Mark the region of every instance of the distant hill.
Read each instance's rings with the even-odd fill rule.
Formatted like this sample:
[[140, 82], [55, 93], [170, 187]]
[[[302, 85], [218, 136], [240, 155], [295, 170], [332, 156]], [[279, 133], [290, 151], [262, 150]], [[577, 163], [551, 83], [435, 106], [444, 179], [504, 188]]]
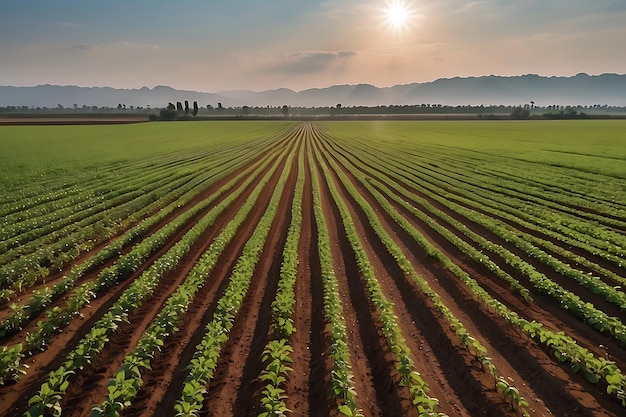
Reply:
[[367, 84], [349, 85], [335, 85], [330, 87], [309, 89], [297, 92], [286, 88], [258, 92], [246, 90], [221, 91], [213, 93], [177, 90], [167, 86], [145, 87], [138, 89], [116, 89], [108, 87], [89, 87], [42, 85], [31, 87], [0, 86], [0, 106], [29, 106], [54, 108], [59, 104], [70, 108], [75, 104], [79, 105], [115, 107], [119, 105], [148, 107], [164, 107], [170, 102], [197, 101], [200, 106], [211, 105], [215, 107], [219, 103], [226, 107], [253, 106], [300, 106], [304, 107], [356, 106], [435, 104], [458, 105], [490, 105], [494, 104], [515, 105], [535, 102], [538, 106], [561, 105], [598, 105], [626, 106], [626, 75], [606, 74], [592, 76], [582, 73], [571, 77], [545, 77], [532, 74], [510, 77], [494, 76], [442, 78], [431, 82], [415, 83], [382, 88]]

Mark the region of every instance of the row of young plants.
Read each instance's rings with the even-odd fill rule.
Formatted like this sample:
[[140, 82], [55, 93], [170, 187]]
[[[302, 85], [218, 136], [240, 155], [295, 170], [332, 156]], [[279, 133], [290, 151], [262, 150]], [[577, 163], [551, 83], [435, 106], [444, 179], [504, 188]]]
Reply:
[[[222, 177], [227, 175], [240, 166], [241, 161], [237, 158], [230, 162], [219, 165], [181, 187], [167, 199], [162, 199], [164, 203], [170, 203], [153, 215], [145, 219], [83, 262], [74, 266], [70, 271], [57, 282], [52, 285], [34, 291], [26, 302], [20, 305], [16, 304], [11, 305], [11, 313], [0, 322], [0, 338], [18, 331], [36, 314], [68, 292], [88, 273], [96, 269], [109, 260], [119, 255], [124, 248], [142, 238], [159, 222], [163, 220], [177, 209], [187, 204], [202, 190]], [[236, 182], [253, 171], [251, 167], [221, 189], [222, 193], [233, 187]], [[131, 217], [139, 219], [157, 209], [151, 205], [148, 210], [141, 210]], [[169, 201], [178, 197], [174, 202]]]
[[[136, 220], [142, 219], [136, 215], [141, 211], [146, 217], [154, 212], [147, 213], [144, 209], [148, 207], [153, 210], [157, 210], [160, 205], [166, 203], [169, 198], [157, 199], [147, 197], [138, 199], [131, 207], [125, 207], [121, 210], [111, 209], [95, 214], [86, 220], [84, 227], [57, 239], [65, 233], [63, 229], [46, 236], [54, 242], [46, 242], [34, 241], [26, 245], [28, 251], [33, 253], [24, 256], [20, 256], [11, 263], [0, 268], [0, 279], [2, 287], [2, 299], [8, 301], [14, 296], [30, 288], [40, 281], [44, 281], [52, 271], [61, 269], [68, 264], [75, 261], [81, 254], [90, 250], [98, 244], [107, 240], [116, 233], [128, 227], [129, 216]], [[177, 185], [184, 186], [190, 178], [177, 182], [173, 182], [173, 186]], [[168, 187], [168, 192], [176, 189]]]
[[353, 372], [351, 363], [352, 359], [348, 345], [348, 335], [343, 310], [343, 303], [339, 291], [339, 286], [334, 269], [330, 238], [328, 228], [322, 207], [319, 173], [309, 146], [308, 151], [308, 161], [310, 168], [314, 216], [317, 232], [317, 244], [323, 288], [323, 308], [326, 324], [326, 329], [329, 339], [329, 354], [331, 362], [330, 379], [332, 394], [337, 401], [336, 409], [340, 413], [347, 416], [362, 416], [362, 412], [358, 405]]
[[[389, 197], [403, 206], [421, 220], [464, 253], [467, 257], [484, 266], [491, 271], [499, 278], [506, 282], [512, 290], [520, 295], [526, 303], [531, 304], [533, 300], [529, 290], [525, 287], [515, 278], [503, 270], [494, 262], [480, 251], [475, 248], [453, 233], [447, 228], [441, 225], [422, 212], [406, 202], [403, 198], [398, 197], [392, 193], [388, 193]], [[352, 165], [351, 171], [355, 173], [360, 170], [370, 175], [366, 178], [368, 182], [379, 187], [385, 187], [377, 180], [374, 172], [366, 171], [366, 165], [360, 162], [355, 158], [348, 162], [347, 157], [338, 151], [333, 147], [338, 156], [342, 159], [344, 165]], [[418, 199], [391, 180], [385, 183], [406, 198]], [[514, 255], [507, 252], [506, 262], [514, 266], [524, 262]], [[472, 233], [463, 224], [456, 222], [452, 219], [446, 218], [446, 221], [453, 223], [464, 233]], [[490, 245], [490, 242], [479, 236], [477, 237], [486, 245]], [[382, 172], [386, 171], [384, 167], [380, 166], [376, 168]], [[420, 198], [420, 203], [424, 202]]]
[[[580, 200], [571, 190], [560, 186], [555, 193], [551, 190], [555, 183], [546, 181], [542, 183], [532, 180], [526, 180], [518, 174], [505, 174], [485, 168], [481, 166], [477, 167], [474, 158], [470, 163], [459, 162], [458, 158], [452, 163], [444, 163], [443, 157], [439, 157], [420, 152], [419, 159], [432, 167], [433, 159], [445, 167], [445, 171], [439, 169], [439, 172], [447, 174], [454, 173], [456, 178], [462, 178], [472, 185], [480, 184], [481, 187], [501, 195], [505, 195], [514, 199], [531, 203], [535, 206], [559, 213], [573, 219], [584, 219], [584, 221], [576, 223], [576, 228], [582, 231], [594, 231], [586, 225], [591, 221], [611, 227], [625, 228], [626, 224], [622, 221], [595, 212], [598, 209], [603, 210], [608, 201], [604, 200], [590, 205], [591, 211], [584, 211], [575, 207], [576, 203], [581, 204]], [[444, 157], [450, 158], [449, 152]], [[569, 179], [565, 183], [570, 184]]]
[[[316, 156], [328, 185], [330, 193], [339, 211], [348, 240], [354, 253], [359, 270], [366, 284], [368, 298], [371, 304], [376, 310], [381, 323], [381, 331], [389, 347], [395, 358], [395, 367], [401, 378], [400, 385], [408, 388], [412, 401], [420, 415], [443, 415], [435, 411], [439, 403], [438, 399], [428, 396], [429, 387], [415, 367], [411, 352], [400, 330], [394, 311], [394, 304], [387, 299], [375, 274], [352, 219], [350, 213], [336, 187], [328, 167], [319, 154], [320, 149], [316, 148]], [[329, 158], [329, 162], [343, 184], [351, 195], [356, 198], [358, 194], [346, 180], [333, 160]], [[371, 226], [377, 230], [378, 223]], [[371, 224], [375, 222], [370, 218]], [[365, 210], [365, 206], [361, 206]]]
[[[40, 392], [29, 399], [29, 408], [25, 415], [31, 417], [49, 414], [56, 416], [61, 414], [61, 401], [67, 391], [72, 375], [89, 365], [95, 356], [99, 354], [109, 340], [110, 335], [115, 332], [121, 323], [128, 322], [129, 316], [139, 308], [152, 294], [164, 274], [174, 269], [193, 244], [224, 210], [228, 209], [272, 159], [268, 158], [236, 191], [214, 208], [165, 254], [158, 259], [131, 284], [114, 304], [92, 327], [89, 333], [81, 339], [61, 366], [49, 374], [48, 379], [41, 385]], [[241, 220], [230, 222], [215, 240], [203, 257], [205, 260], [217, 257], [232, 238]], [[268, 181], [275, 169], [274, 166], [262, 179], [237, 215], [246, 210], [250, 211], [252, 202], [256, 200], [262, 188]], [[175, 309], [177, 299], [172, 297], [170, 303]], [[201, 273], [200, 267], [196, 273]]]
[[448, 200], [456, 200], [477, 210], [498, 216], [535, 232], [577, 247], [614, 263], [620, 267], [624, 264], [624, 259], [610, 251], [606, 250], [611, 245], [561, 225], [558, 221], [549, 221], [541, 217], [541, 212], [535, 210], [529, 214], [530, 207], [513, 199], [505, 199], [498, 195], [477, 187], [464, 186], [462, 182], [431, 171], [427, 167], [419, 168], [415, 163], [410, 163], [400, 156], [372, 148], [368, 152], [377, 159], [384, 159], [387, 166], [393, 167], [400, 179], [405, 178], [418, 183], [435, 195], [439, 195]]
[[[152, 215], [164, 206], [190, 189], [199, 186], [201, 178], [207, 179], [212, 177], [206, 172], [199, 176], [195, 173], [181, 180], [173, 182], [162, 188], [159, 194], [152, 192], [141, 207], [141, 201], [135, 202], [132, 207], [125, 208], [123, 212], [111, 210], [93, 216], [98, 222], [86, 226], [52, 244], [46, 245], [39, 241], [33, 241], [19, 248], [33, 247], [35, 251], [29, 255], [23, 256], [10, 265], [0, 268], [0, 277], [13, 282], [10, 288], [0, 289], [0, 301], [8, 301], [18, 293], [30, 287], [36, 282], [46, 278], [52, 269], [59, 269], [72, 262], [83, 252], [87, 251], [140, 221]], [[237, 163], [244, 160], [248, 157], [241, 155], [234, 158], [227, 156], [213, 164], [213, 176], [217, 176]], [[203, 173], [208, 167], [200, 166]], [[63, 235], [63, 230], [54, 235]], [[221, 168], [218, 163], [222, 164]]]
[[222, 348], [228, 340], [240, 308], [248, 292], [249, 287], [268, 235], [277, 212], [287, 179], [290, 173], [294, 156], [293, 151], [288, 157], [284, 168], [266, 209], [250, 237], [244, 246], [242, 252], [235, 265], [223, 294], [220, 298], [212, 315], [212, 319], [205, 328], [205, 332], [201, 341], [197, 346], [188, 368], [189, 372], [186, 377], [179, 398], [174, 407], [177, 416], [199, 416], [201, 412], [207, 387], [213, 377], [221, 356]]
[[53, 176], [48, 177], [49, 182], [31, 182], [28, 187], [22, 187], [17, 190], [7, 190], [3, 196], [5, 201], [0, 204], [0, 225], [11, 224], [48, 214], [48, 213], [78, 204], [85, 200], [101, 194], [103, 184], [110, 185], [117, 188], [123, 185], [123, 177], [145, 175], [148, 168], [154, 164], [141, 161], [139, 163], [127, 164], [120, 168], [116, 166], [108, 167], [97, 173], [92, 171], [77, 173], [71, 179]]
[[0, 288], [6, 288], [10, 287], [17, 289], [33, 279], [26, 279], [30, 272], [36, 269], [40, 269], [46, 272], [50, 269], [61, 269], [65, 257], [76, 257], [83, 251], [90, 249], [96, 240], [104, 241], [114, 229], [129, 216], [174, 190], [173, 185], [181, 186], [192, 179], [192, 175], [187, 173], [183, 180], [172, 179], [172, 182], [160, 184], [160, 189], [152, 190], [146, 195], [141, 189], [134, 190], [117, 199], [93, 207], [88, 216], [73, 224], [62, 225], [58, 228], [56, 222], [51, 223], [47, 234], [39, 238], [31, 240], [20, 247], [5, 254], [9, 263], [0, 268]]
[[59, 230], [65, 235], [85, 225], [85, 221], [92, 219], [94, 215], [107, 210], [119, 208], [124, 204], [148, 195], [154, 190], [167, 185], [173, 180], [178, 179], [182, 176], [190, 176], [188, 172], [172, 174], [168, 171], [132, 179], [120, 187], [89, 199], [74, 207], [70, 207], [42, 216], [26, 220], [15, 225], [5, 232], [0, 241], [0, 249], [4, 252], [25, 243], [37, 240], [49, 234], [60, 235]]
[[[45, 348], [53, 335], [59, 333], [69, 322], [72, 318], [79, 314], [81, 309], [88, 303], [97, 296], [96, 292], [114, 284], [114, 279], [107, 281], [112, 275], [108, 272], [103, 279], [84, 284], [69, 298], [64, 309], [56, 307], [46, 312], [47, 320], [38, 322], [36, 331], [26, 335], [26, 345], [17, 351], [10, 346], [5, 352], [0, 352], [0, 362], [4, 361], [3, 355], [8, 357], [6, 361], [13, 363], [36, 351]], [[213, 200], [234, 186], [240, 178], [246, 178], [243, 183], [230, 195], [210, 211], [171, 248], [166, 254], [161, 257], [140, 276], [139, 281], [151, 280], [150, 285], [140, 284], [145, 297], [149, 295], [146, 289], [156, 285], [162, 273], [173, 268], [184, 254], [208, 227], [213, 224], [218, 215], [228, 208], [244, 191], [253, 180], [267, 167], [271, 160], [269, 155], [246, 179], [247, 171], [235, 178], [210, 199]], [[16, 375], [15, 369], [7, 369], [5, 374]], [[131, 285], [130, 295], [134, 298], [133, 291]], [[121, 301], [121, 305], [125, 305], [129, 302]], [[209, 203], [201, 203], [205, 208]]]
[[528, 233], [523, 232], [505, 224], [497, 223], [498, 226], [505, 227], [508, 231], [540, 248], [549, 256], [554, 256], [564, 261], [568, 265], [574, 265], [574, 268], [582, 267], [582, 269], [586, 269], [589, 276], [595, 274], [599, 277], [593, 279], [600, 279], [612, 282], [612, 286], [626, 287], [626, 278], [619, 275], [613, 271], [605, 268], [590, 260], [582, 256], [576, 254], [563, 247], [541, 238]]
[[[568, 198], [587, 197], [598, 187], [592, 186], [589, 179], [577, 181], [570, 176], [557, 176], [558, 171], [550, 172], [550, 177], [544, 178], [539, 176], [544, 170], [529, 172], [522, 172], [516, 171], [517, 168], [509, 166], [511, 161], [507, 159], [507, 165], [485, 166], [482, 171], [493, 172], [496, 176], [503, 175], [510, 180], [523, 181], [531, 186], [539, 183], [539, 188], [552, 190], [559, 194], [559, 198], [567, 196], [566, 202], [573, 204]], [[626, 285], [626, 278], [621, 277], [614, 272], [602, 267], [591, 261], [549, 241], [498, 222], [498, 226], [504, 227], [521, 239], [541, 248], [547, 253], [551, 253], [568, 263], [579, 265], [612, 281], [614, 285]], [[596, 214], [607, 208], [608, 200], [602, 200], [586, 206], [593, 213], [579, 212], [580, 216], [600, 222], [611, 222], [623, 230], [623, 223], [605, 216], [619, 217], [620, 211], [616, 209], [604, 214]], [[464, 161], [471, 170], [479, 159], [470, 158], [470, 162]], [[583, 207], [582, 202], [574, 203]], [[437, 161], [444, 163], [443, 158]], [[602, 194], [596, 196], [599, 200]], [[455, 159], [454, 165], [458, 165]], [[522, 178], [520, 174], [526, 174]], [[441, 202], [441, 197], [437, 200]]]
[[[587, 244], [602, 252], [623, 258], [625, 257], [626, 239], [620, 234], [604, 226], [600, 226], [595, 222], [581, 220], [571, 214], [567, 214], [549, 205], [543, 205], [531, 199], [522, 191], [509, 195], [501, 194], [499, 189], [484, 188], [470, 183], [466, 190], [473, 194], [493, 200], [499, 203], [504, 204], [524, 218], [533, 222], [544, 228], [578, 240]], [[459, 173], [458, 183], [467, 183], [463, 176]]]
[[[464, 271], [437, 249], [403, 217], [394, 209], [388, 201], [390, 194], [384, 195], [371, 187], [367, 188], [389, 215], [406, 231], [410, 234], [421, 247], [431, 256], [441, 262], [444, 267], [456, 275], [475, 298], [485, 304], [500, 317], [523, 332], [535, 342], [546, 347], [560, 363], [569, 363], [574, 373], [581, 372], [590, 383], [599, 384], [605, 388], [607, 393], [617, 398], [626, 408], [626, 378], [614, 361], [601, 357], [597, 357], [587, 349], [578, 345], [574, 339], [562, 332], [555, 332], [545, 328], [542, 323], [526, 320], [494, 298]], [[367, 186], [367, 181], [361, 182]]]
[[[447, 222], [475, 241], [485, 250], [496, 253], [508, 263], [527, 277], [537, 291], [547, 294], [555, 298], [561, 307], [571, 312], [601, 332], [607, 333], [619, 341], [621, 345], [626, 346], [626, 328], [619, 318], [610, 316], [589, 303], [584, 302], [581, 297], [565, 289], [539, 272], [531, 265], [499, 245], [495, 245], [471, 231], [465, 226], [446, 215], [423, 199], [409, 192], [390, 180], [385, 182], [403, 197], [398, 197], [387, 188], [371, 179], [371, 183], [376, 183], [388, 196], [407, 209], [453, 243], [460, 240], [453, 234], [406, 201], [404, 197], [416, 202]], [[540, 252], [529, 249], [529, 244], [524, 243], [512, 233], [501, 233], [504, 229], [495, 226], [496, 222], [454, 203], [431, 194], [419, 184], [406, 179], [400, 180], [413, 188], [423, 191], [441, 203], [454, 210], [471, 220], [486, 227], [506, 240], [516, 243], [529, 252], [529, 256], [538, 257]], [[624, 304], [624, 297], [622, 292], [617, 289], [585, 275], [566, 266], [553, 258], [548, 258], [546, 254], [541, 251], [542, 257], [550, 259], [549, 266], [559, 266], [558, 272], [576, 280], [596, 292], [604, 295], [606, 299], [617, 304], [621, 308]], [[483, 255], [483, 264], [490, 262], [488, 257]], [[386, 171], [385, 167], [380, 167], [381, 171]], [[459, 248], [465, 252], [462, 244]]]
[[288, 375], [292, 370], [289, 366], [294, 360], [289, 356], [293, 351], [289, 341], [290, 337], [296, 330], [293, 319], [295, 301], [296, 297], [295, 288], [299, 258], [298, 257], [298, 248], [300, 240], [302, 217], [302, 202], [305, 176], [303, 142], [298, 155], [298, 171], [294, 196], [291, 209], [291, 219], [283, 252], [283, 261], [281, 265], [280, 276], [277, 286], [277, 292], [271, 306], [272, 310], [272, 322], [269, 340], [264, 349], [262, 356], [262, 363], [266, 364], [258, 379], [264, 383], [260, 401], [265, 411], [259, 414], [259, 417], [283, 416], [290, 411], [285, 403], [285, 384], [288, 379]]
[[[123, 168], [115, 170], [115, 174], [109, 174], [108, 177], [91, 179], [80, 184], [81, 188], [77, 195], [72, 195], [67, 204], [63, 204], [58, 210], [46, 209], [46, 207], [35, 207], [46, 212], [39, 217], [35, 213], [23, 212], [14, 213], [24, 217], [23, 221], [13, 221], [9, 228], [15, 229], [12, 234], [8, 227], [3, 229], [3, 233], [15, 236], [21, 231], [30, 231], [36, 228], [41, 230], [43, 225], [49, 228], [56, 222], [63, 220], [67, 223], [75, 223], [86, 215], [81, 211], [94, 212], [100, 204], [109, 201], [123, 190], [139, 190], [148, 196], [153, 197], [165, 193], [157, 190], [161, 187], [165, 191], [167, 185], [180, 178], [192, 178], [199, 171], [205, 169], [208, 161], [209, 167], [214, 165], [215, 155], [205, 151], [187, 156], [175, 154], [164, 158], [159, 158], [149, 163], [143, 163], [140, 169], [131, 169]], [[243, 152], [240, 150], [236, 152], [228, 152], [232, 157]], [[71, 215], [83, 217], [77, 218], [67, 218]], [[3, 241], [1, 245], [9, 245], [10, 242]], [[31, 236], [27, 242], [35, 240]], [[62, 234], [67, 235], [69, 228]], [[44, 229], [37, 232], [43, 233]], [[216, 159], [223, 159], [222, 156]], [[6, 236], [1, 239], [6, 240]]]

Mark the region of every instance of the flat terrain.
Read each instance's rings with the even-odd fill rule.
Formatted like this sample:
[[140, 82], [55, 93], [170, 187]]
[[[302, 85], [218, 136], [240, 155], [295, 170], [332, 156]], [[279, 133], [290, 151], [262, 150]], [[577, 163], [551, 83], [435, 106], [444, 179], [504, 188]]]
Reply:
[[[625, 121], [549, 121], [225, 122], [155, 123], [118, 126], [0, 126], [0, 340], [1, 346], [0, 417], [61, 411], [63, 416], [88, 416], [95, 410], [113, 410], [124, 416], [225, 415], [256, 416], [269, 409], [272, 388], [282, 390], [274, 402], [298, 415], [327, 416], [348, 415], [350, 408], [365, 416], [420, 416], [417, 404], [450, 416], [617, 416], [626, 414], [626, 312], [626, 164]], [[274, 341], [289, 346], [289, 355], [281, 355], [285, 379], [271, 379], [273, 368], [266, 353]], [[200, 410], [187, 409], [195, 395]]]

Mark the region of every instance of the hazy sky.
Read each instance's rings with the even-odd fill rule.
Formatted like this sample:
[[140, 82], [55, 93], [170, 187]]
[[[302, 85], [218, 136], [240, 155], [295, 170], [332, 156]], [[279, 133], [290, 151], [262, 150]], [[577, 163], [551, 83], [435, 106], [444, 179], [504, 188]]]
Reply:
[[401, 2], [408, 20], [404, 24], [393, 28], [386, 13], [394, 1], [376, 0], [185, 0], [181, 1], [139, 0], [2, 0], [0, 11], [0, 85], [27, 85], [48, 84], [133, 88], [169, 85], [176, 88], [212, 92], [233, 89], [261, 90], [284, 87], [296, 90], [340, 84], [366, 83], [387, 86], [459, 76], [540, 74], [545, 75], [573, 75], [577, 73], [626, 73], [626, 0], [493, 0], [471, 1], [449, 0], [408, 0]]

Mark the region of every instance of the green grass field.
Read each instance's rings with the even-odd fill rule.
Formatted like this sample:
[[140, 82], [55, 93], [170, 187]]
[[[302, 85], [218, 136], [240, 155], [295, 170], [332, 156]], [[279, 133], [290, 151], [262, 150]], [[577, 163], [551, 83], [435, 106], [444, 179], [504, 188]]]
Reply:
[[406, 146], [411, 147], [428, 146], [434, 148], [452, 148], [484, 153], [488, 155], [520, 159], [540, 163], [601, 172], [626, 179], [626, 121], [619, 120], [605, 121], [587, 121], [434, 121], [412, 122], [393, 121], [387, 122], [339, 122], [326, 124], [332, 132], [345, 137], [362, 137], [399, 147]]
[[149, 123], [118, 125], [28, 126], [0, 126], [0, 190], [31, 183], [40, 180], [47, 181], [52, 180], [51, 175], [61, 180], [71, 180], [74, 175], [82, 175], [90, 171], [101, 172], [130, 162], [145, 161], [174, 152], [186, 152], [211, 146], [232, 143], [234, 147], [252, 139], [271, 136], [275, 132], [283, 130], [288, 123], [282, 122], [248, 122], [242, 123], [222, 122], [200, 123], [168, 122], [170, 123]]
[[[481, 155], [481, 163], [506, 164], [506, 160], [530, 162], [531, 169], [552, 166], [626, 179], [626, 121], [593, 121], [405, 121], [323, 122], [328, 131], [341, 137], [365, 140], [400, 149], [425, 149], [441, 155], [460, 153]], [[231, 143], [236, 146], [252, 139], [271, 135], [286, 128], [291, 122], [274, 122], [252, 121], [240, 122], [221, 121], [188, 123], [182, 122], [86, 126], [0, 126], [0, 190], [7, 190], [40, 181], [46, 182], [71, 181], [76, 175], [103, 172], [134, 161], [144, 161], [174, 152], [186, 152], [212, 145]]]

